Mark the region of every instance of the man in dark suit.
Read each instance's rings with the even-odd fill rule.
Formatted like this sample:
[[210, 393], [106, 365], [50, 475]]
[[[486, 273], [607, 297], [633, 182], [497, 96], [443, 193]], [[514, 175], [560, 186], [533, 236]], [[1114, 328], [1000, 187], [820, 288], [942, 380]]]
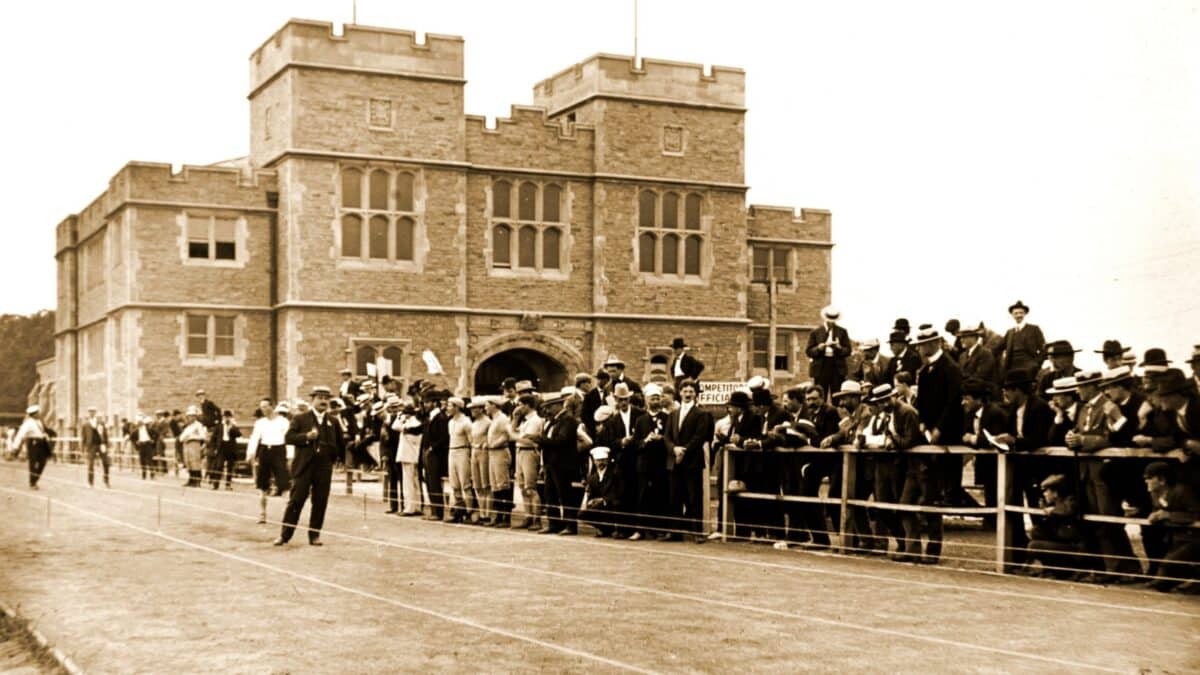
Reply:
[[593, 439], [597, 438], [597, 427], [595, 419], [595, 413], [604, 403], [603, 393], [593, 377], [587, 373], [580, 373], [575, 376], [575, 387], [583, 400], [581, 414], [583, 423], [589, 436]]
[[820, 384], [827, 394], [839, 390], [841, 383], [847, 375], [847, 359], [853, 350], [847, 331], [836, 323], [840, 318], [840, 312], [832, 306], [826, 306], [821, 313], [823, 323], [809, 334], [806, 349], [806, 353], [810, 360], [809, 374], [815, 383]]
[[[965, 414], [964, 425], [963, 444], [978, 449], [995, 449], [988, 439], [988, 434], [995, 437], [1008, 432], [1008, 416], [1005, 409], [991, 400], [995, 394], [993, 384], [979, 379], [964, 379], [962, 400]], [[996, 495], [997, 481], [996, 468], [997, 464], [995, 456], [991, 454], [985, 455], [974, 455], [975, 481], [984, 488], [985, 506], [996, 507]], [[985, 523], [990, 523], [989, 527], [994, 527], [994, 517], [985, 518]]]
[[291, 421], [285, 440], [296, 449], [291, 469], [293, 483], [284, 516], [281, 533], [273, 544], [280, 547], [290, 541], [302, 510], [311, 492], [312, 500], [308, 532], [309, 544], [321, 546], [320, 536], [331, 485], [333, 461], [344, 454], [345, 446], [340, 426], [329, 411], [329, 404], [332, 394], [328, 387], [316, 386], [310, 393], [312, 404], [311, 410], [296, 415]]
[[[1039, 370], [1045, 357], [1045, 339], [1039, 326], [1024, 322], [1030, 308], [1019, 300], [1008, 308], [1016, 324], [1005, 333], [1003, 350], [999, 366], [1001, 371], [1006, 373], [1012, 369], [1021, 369], [1030, 371], [1031, 375]], [[1038, 489], [1040, 500], [1040, 481]]]
[[865, 382], [871, 385], [883, 383], [887, 374], [891, 359], [881, 354], [879, 340], [873, 338], [861, 343], [862, 360], [849, 379], [859, 382]]
[[210, 457], [219, 449], [219, 439], [216, 432], [221, 422], [221, 408], [208, 397], [205, 389], [197, 389], [195, 396], [200, 412], [198, 420], [209, 432], [207, 445]]
[[613, 387], [612, 394], [616, 403], [614, 413], [597, 432], [596, 444], [610, 448], [611, 455], [610, 461], [619, 467], [623, 480], [624, 492], [620, 501], [627, 512], [627, 516], [615, 534], [619, 538], [630, 534], [624, 523], [634, 524], [638, 518], [635, 512], [637, 505], [637, 444], [634, 433], [638, 420], [646, 414], [645, 410], [632, 404], [633, 393], [624, 382], [620, 382]]
[[218, 438], [218, 452], [211, 466], [210, 477], [211, 485], [214, 490], [219, 488], [223, 476], [226, 490], [232, 490], [232, 479], [235, 467], [241, 453], [238, 442], [242, 434], [235, 421], [231, 410], [224, 410], [222, 417], [222, 421], [215, 432]]
[[682, 379], [689, 378], [699, 384], [699, 378], [706, 365], [687, 352], [688, 347], [683, 337], [675, 337], [671, 345], [674, 353], [669, 368], [669, 372], [677, 389]]
[[580, 522], [592, 525], [596, 530], [596, 537], [608, 537], [613, 533], [615, 524], [621, 521], [621, 498], [624, 492], [623, 481], [619, 468], [610, 463], [608, 447], [596, 446], [590, 452], [593, 462], [593, 467], [586, 479], [583, 508], [578, 511], [577, 517]]
[[[928, 443], [936, 445], [955, 445], [961, 442], [963, 426], [962, 389], [961, 370], [943, 351], [943, 338], [936, 329], [930, 327], [921, 329], [914, 342], [925, 363], [918, 373], [916, 406], [924, 435]], [[901, 503], [925, 505], [943, 504], [960, 497], [962, 477], [962, 455], [937, 457], [930, 455], [915, 455], [910, 457], [901, 499]], [[919, 548], [922, 535], [927, 536], [928, 541], [918, 562], [935, 565], [939, 560], [942, 546], [942, 518], [941, 514], [904, 512], [902, 520], [909, 543]]]
[[[996, 438], [999, 450], [1030, 451], [1045, 447], [1048, 443], [1054, 415], [1049, 405], [1033, 393], [1033, 372], [1023, 368], [1014, 368], [1006, 372], [1001, 387], [1005, 402], [1009, 410], [1009, 426], [1006, 432]], [[1013, 478], [1006, 495], [1006, 504], [1022, 505], [1022, 496], [1029, 507], [1037, 507], [1041, 496], [1040, 483], [1050, 474], [1036, 465], [1036, 458], [1024, 457], [1014, 457]], [[1027, 548], [1028, 537], [1024, 528], [1024, 519], [1018, 514], [1013, 514], [1007, 520], [1009, 533], [1006, 538], [1011, 551], [1021, 552]], [[1013, 557], [1020, 557], [1024, 553], [1018, 553]]]
[[680, 408], [672, 412], [669, 417], [665, 437], [668, 454], [668, 469], [671, 473], [671, 488], [674, 516], [683, 518], [684, 527], [694, 533], [696, 543], [704, 543], [703, 526], [704, 507], [703, 500], [703, 475], [705, 464], [706, 445], [713, 438], [714, 423], [710, 414], [702, 409], [696, 401], [698, 388], [694, 381], [684, 379], [678, 388], [680, 399]]
[[1039, 373], [1036, 390], [1043, 398], [1048, 398], [1046, 391], [1051, 387], [1054, 380], [1076, 375], [1081, 370], [1074, 365], [1074, 354], [1082, 350], [1074, 349], [1069, 340], [1056, 340], [1047, 346], [1046, 355], [1050, 362], [1050, 368], [1044, 369]]
[[402, 400], [397, 394], [389, 394], [384, 402], [384, 409], [378, 417], [376, 427], [379, 443], [380, 463], [385, 467], [385, 475], [383, 479], [383, 499], [387, 505], [386, 513], [398, 513], [400, 505], [400, 481], [401, 467], [396, 458], [402, 433], [392, 428], [403, 408]]
[[110, 464], [108, 451], [109, 437], [107, 427], [102, 418], [96, 416], [97, 411], [95, 407], [88, 407], [88, 416], [82, 422], [80, 429], [81, 444], [87, 460], [87, 477], [89, 486], [93, 485], [94, 479], [93, 469], [95, 458], [99, 458], [102, 466], [104, 484], [110, 487], [109, 476], [109, 470]]
[[969, 326], [961, 329], [958, 333], [960, 352], [958, 359], [959, 366], [964, 379], [976, 379], [993, 386], [998, 383], [999, 375], [994, 354], [982, 344], [983, 332], [981, 326]]
[[644, 392], [648, 407], [646, 413], [635, 420], [633, 434], [636, 446], [637, 498], [638, 530], [631, 535], [629, 539], [653, 538], [660, 533], [668, 533], [673, 527], [673, 523], [667, 519], [669, 499], [669, 478], [667, 470], [667, 451], [664, 434], [669, 420], [669, 414], [662, 406], [662, 388], [654, 382], [646, 385]]
[[444, 516], [443, 479], [448, 476], [450, 439], [449, 432], [449, 420], [442, 407], [443, 402], [450, 397], [447, 390], [434, 389], [423, 394], [422, 400], [426, 415], [425, 430], [421, 440], [421, 462], [426, 488], [430, 501], [431, 513], [425, 516], [425, 520], [442, 521]]
[[609, 375], [608, 392], [611, 393], [618, 384], [624, 384], [629, 390], [633, 396], [635, 405], [642, 396], [642, 389], [640, 385], [625, 375], [625, 370], [626, 364], [620, 359], [614, 355], [610, 355], [603, 364], [604, 371]]
[[914, 379], [921, 365], [920, 357], [909, 344], [909, 339], [906, 332], [894, 331], [889, 335], [889, 347], [893, 355], [887, 365], [884, 376], [883, 384], [894, 384], [895, 376], [901, 372], [908, 372]]

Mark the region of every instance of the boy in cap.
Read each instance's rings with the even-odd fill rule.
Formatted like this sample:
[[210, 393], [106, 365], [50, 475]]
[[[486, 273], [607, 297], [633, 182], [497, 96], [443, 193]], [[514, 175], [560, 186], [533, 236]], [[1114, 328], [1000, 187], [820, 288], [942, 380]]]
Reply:
[[583, 506], [578, 513], [578, 521], [595, 527], [597, 537], [607, 537], [612, 535], [616, 524], [621, 522], [621, 497], [624, 492], [619, 468], [610, 463], [609, 447], [598, 446], [589, 451], [594, 465], [586, 478]]
[[1151, 573], [1161, 577], [1151, 582], [1151, 586], [1157, 590], [1168, 591], [1176, 588], [1181, 582], [1177, 579], [1187, 579], [1193, 582], [1200, 578], [1200, 531], [1191, 526], [1200, 518], [1200, 501], [1194, 488], [1176, 480], [1176, 474], [1171, 465], [1158, 461], [1147, 466], [1144, 472], [1144, 479], [1148, 492], [1152, 496], [1155, 509], [1149, 515], [1150, 527], [1162, 530], [1167, 550], [1160, 563], [1151, 567]]
[[1032, 529], [1027, 551], [1027, 562], [1041, 561], [1045, 575], [1057, 578], [1068, 578], [1087, 568], [1077, 554], [1084, 550], [1083, 522], [1080, 517], [1081, 510], [1075, 497], [1069, 489], [1070, 483], [1063, 474], [1054, 474], [1043, 480], [1040, 486], [1042, 493], [1040, 505], [1045, 515]]

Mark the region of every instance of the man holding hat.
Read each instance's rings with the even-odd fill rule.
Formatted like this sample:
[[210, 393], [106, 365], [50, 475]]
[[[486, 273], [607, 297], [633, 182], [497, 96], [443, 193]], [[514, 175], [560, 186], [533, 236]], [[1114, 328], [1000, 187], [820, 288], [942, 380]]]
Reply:
[[332, 393], [328, 387], [316, 386], [310, 391], [311, 409], [292, 418], [285, 440], [295, 448], [291, 473], [294, 482], [285, 512], [281, 532], [273, 545], [282, 546], [291, 539], [306, 501], [312, 496], [308, 533], [310, 545], [321, 546], [320, 536], [331, 485], [333, 461], [344, 454], [345, 446], [340, 426], [333, 420], [329, 405]]
[[1025, 321], [1030, 308], [1019, 300], [1007, 308], [1014, 321], [1014, 326], [1007, 331], [1004, 338], [1004, 345], [999, 365], [1001, 371], [1007, 373], [1013, 369], [1029, 370], [1031, 376], [1039, 370], [1045, 357], [1045, 339], [1040, 328]]
[[1074, 365], [1074, 354], [1081, 350], [1074, 349], [1069, 340], [1057, 340], [1047, 345], [1046, 354], [1050, 361], [1050, 368], [1042, 370], [1039, 374], [1035, 391], [1044, 396], [1047, 389], [1051, 387], [1054, 380], [1076, 375], [1081, 370]]
[[94, 479], [93, 475], [94, 462], [98, 455], [102, 466], [104, 484], [110, 487], [109, 478], [109, 460], [108, 449], [109, 435], [107, 426], [102, 419], [97, 417], [97, 410], [93, 405], [87, 408], [88, 415], [82, 422], [80, 428], [81, 443], [87, 460], [87, 475], [89, 487], [93, 485]]
[[672, 342], [673, 356], [669, 368], [672, 377], [676, 387], [685, 378], [690, 378], [699, 383], [699, 377], [705, 368], [705, 364], [687, 352], [688, 348], [683, 337], [675, 337]]
[[810, 360], [809, 373], [815, 383], [820, 384], [827, 393], [838, 390], [847, 373], [847, 359], [853, 350], [847, 330], [836, 323], [840, 318], [840, 311], [830, 304], [821, 311], [823, 323], [809, 334], [806, 349], [806, 353]]
[[13, 446], [19, 448], [23, 445], [27, 457], [30, 489], [38, 490], [38, 482], [51, 453], [50, 445], [52, 433], [44, 425], [40, 418], [40, 405], [31, 405], [26, 410], [26, 416], [14, 437], [12, 442]]
[[593, 466], [586, 479], [583, 506], [578, 512], [578, 521], [595, 527], [597, 537], [607, 537], [612, 535], [616, 525], [621, 522], [621, 497], [625, 493], [622, 485], [623, 479], [618, 468], [610, 463], [609, 448], [597, 445], [590, 450]]

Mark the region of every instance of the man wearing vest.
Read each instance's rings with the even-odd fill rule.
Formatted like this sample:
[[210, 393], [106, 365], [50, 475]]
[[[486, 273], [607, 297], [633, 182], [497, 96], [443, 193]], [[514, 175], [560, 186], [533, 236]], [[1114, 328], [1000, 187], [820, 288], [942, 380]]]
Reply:
[[287, 443], [294, 446], [295, 453], [291, 471], [293, 483], [280, 535], [273, 544], [281, 547], [291, 539], [305, 503], [311, 492], [312, 500], [308, 532], [309, 543], [314, 546], [321, 546], [320, 535], [330, 490], [333, 462], [344, 454], [345, 447], [341, 429], [328, 410], [332, 394], [328, 387], [318, 386], [311, 390], [312, 408], [297, 415], [292, 420], [285, 438]]

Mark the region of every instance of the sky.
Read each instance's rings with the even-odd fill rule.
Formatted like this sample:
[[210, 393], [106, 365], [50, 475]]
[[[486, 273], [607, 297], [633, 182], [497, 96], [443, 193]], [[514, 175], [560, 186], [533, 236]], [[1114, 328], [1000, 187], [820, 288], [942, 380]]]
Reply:
[[[853, 338], [885, 337], [896, 316], [940, 326], [950, 317], [981, 320], [1002, 331], [1010, 324], [1005, 308], [1021, 298], [1049, 339], [1072, 339], [1085, 366], [1099, 363], [1090, 352], [1110, 337], [1138, 349], [1162, 346], [1179, 362], [1200, 342], [1200, 36], [1200, 2], [1023, 2], [737, 2], [641, 0], [637, 12], [641, 56], [741, 67], [747, 71], [746, 175], [751, 203], [830, 209], [833, 215], [833, 297]], [[10, 244], [0, 249], [0, 313], [28, 313], [55, 305], [54, 226], [97, 196], [127, 160], [204, 164], [246, 154], [248, 147], [248, 59], [251, 52], [290, 17], [351, 23], [353, 0], [279, 0], [184, 2], [44, 2], [8, 5], [0, 82], [7, 93], [0, 130], [1, 169]], [[357, 23], [463, 36], [466, 40], [466, 113], [507, 117], [510, 104], [531, 104], [533, 83], [596, 52], [633, 53], [633, 0], [578, 3], [520, 0], [500, 2], [357, 0]]]

